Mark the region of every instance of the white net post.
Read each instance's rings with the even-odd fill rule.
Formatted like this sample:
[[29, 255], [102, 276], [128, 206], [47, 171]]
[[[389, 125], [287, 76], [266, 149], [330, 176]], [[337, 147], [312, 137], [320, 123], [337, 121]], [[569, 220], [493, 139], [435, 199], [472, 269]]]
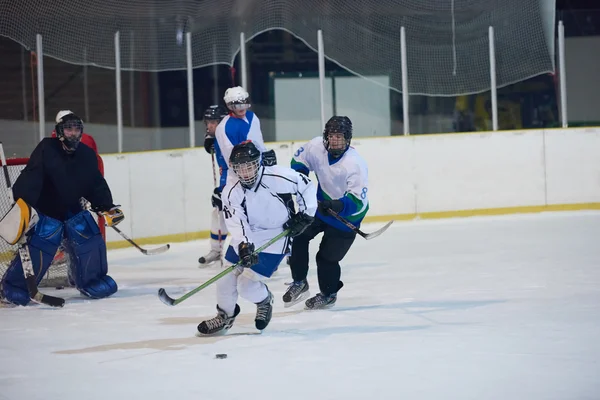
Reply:
[[188, 101], [189, 127], [189, 134], [190, 146], [191, 148], [195, 147], [195, 124], [194, 101], [193, 78], [192, 51], [192, 45], [191, 32], [186, 32], [186, 47], [187, 69], [187, 79]]
[[116, 91], [117, 113], [117, 122], [118, 144], [118, 153], [123, 153], [123, 126], [122, 103], [121, 73], [121, 63], [120, 40], [120, 33], [121, 32], [117, 31], [114, 36], [115, 65]]
[[494, 29], [491, 25], [488, 30], [489, 34], [489, 52], [490, 74], [491, 101], [492, 121], [492, 127], [493, 131], [498, 131], [498, 117], [497, 94], [496, 65], [495, 46]]
[[321, 124], [322, 129], [325, 125], [326, 118], [325, 115], [324, 90], [325, 80], [325, 70], [324, 51], [324, 47], [322, 30], [318, 30], [317, 33], [318, 60], [319, 87], [320, 93]]
[[39, 140], [41, 141], [45, 136], [45, 112], [44, 89], [44, 79], [43, 54], [42, 35], [38, 34], [36, 36], [37, 78], [38, 80], [38, 104], [39, 126]]
[[247, 70], [246, 53], [245, 36], [244, 32], [240, 32], [240, 59], [241, 81], [241, 86], [247, 91], [249, 91], [248, 83], [247, 78]]
[[568, 127], [567, 104], [566, 76], [565, 55], [565, 44], [564, 27], [562, 19], [558, 24], [558, 36], [559, 58], [559, 71], [560, 93], [560, 103], [561, 121], [563, 129]]
[[407, 56], [406, 37], [406, 33], [405, 28], [403, 25], [400, 32], [401, 40], [401, 75], [402, 89], [403, 123], [403, 135], [410, 135], [409, 101], [408, 78]]
[[83, 69], [83, 84], [84, 102], [85, 122], [88, 123], [90, 122], [89, 111], [89, 98], [88, 87], [89, 83], [88, 79], [87, 54], [87, 50], [84, 46], [83, 53], [84, 64]]

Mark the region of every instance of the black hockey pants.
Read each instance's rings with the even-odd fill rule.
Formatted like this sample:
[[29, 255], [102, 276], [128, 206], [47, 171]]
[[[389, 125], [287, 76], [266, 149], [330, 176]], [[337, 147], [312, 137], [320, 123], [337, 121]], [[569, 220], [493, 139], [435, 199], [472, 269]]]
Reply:
[[297, 282], [306, 279], [309, 267], [309, 242], [317, 235], [323, 231], [323, 235], [316, 258], [319, 287], [322, 294], [327, 295], [335, 293], [339, 290], [341, 271], [339, 262], [345, 257], [356, 237], [356, 233], [349, 231], [342, 231], [329, 225], [317, 218], [301, 235], [293, 238], [290, 264], [293, 280]]

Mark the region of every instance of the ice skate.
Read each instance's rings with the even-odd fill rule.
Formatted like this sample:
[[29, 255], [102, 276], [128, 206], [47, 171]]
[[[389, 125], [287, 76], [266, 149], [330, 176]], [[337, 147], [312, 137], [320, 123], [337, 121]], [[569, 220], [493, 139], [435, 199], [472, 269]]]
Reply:
[[304, 300], [310, 295], [308, 282], [305, 280], [298, 282], [292, 282], [286, 292], [283, 296], [284, 307], [287, 308], [292, 306]]
[[268, 293], [267, 298], [261, 302], [257, 304], [257, 311], [255, 321], [255, 327], [259, 330], [264, 330], [268, 325], [270, 321], [272, 316], [273, 305], [273, 296], [271, 292], [267, 289]]
[[221, 259], [221, 252], [213, 249], [207, 254], [206, 255], [199, 258], [198, 261], [200, 265], [199, 267], [204, 267], [209, 265]]
[[198, 332], [196, 335], [201, 337], [202, 336], [220, 334], [224, 334], [232, 327], [236, 317], [240, 312], [240, 307], [236, 304], [233, 316], [229, 316], [221, 309], [217, 306], [218, 315], [213, 318], [204, 321], [199, 324], [197, 328]]
[[327, 309], [332, 307], [335, 305], [337, 297], [337, 293], [329, 294], [331, 295], [326, 296], [319, 292], [317, 295], [309, 299], [305, 303], [305, 310], [312, 310]]

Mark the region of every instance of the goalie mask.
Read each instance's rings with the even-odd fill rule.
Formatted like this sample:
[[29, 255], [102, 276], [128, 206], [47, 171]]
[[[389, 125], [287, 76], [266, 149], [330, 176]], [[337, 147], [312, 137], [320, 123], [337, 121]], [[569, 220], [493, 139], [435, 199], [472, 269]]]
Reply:
[[259, 172], [261, 153], [251, 141], [245, 141], [235, 146], [232, 151], [229, 161], [234, 172], [239, 179], [241, 184], [244, 188], [249, 189], [253, 187], [257, 180]]
[[240, 86], [227, 89], [224, 96], [224, 100], [228, 108], [235, 113], [237, 111], [244, 111], [248, 109], [251, 105], [249, 95], [247, 91]]
[[348, 117], [344, 116], [332, 116], [326, 124], [323, 134], [323, 142], [325, 147], [330, 155], [335, 158], [341, 157], [346, 151], [350, 145], [352, 136], [352, 123]]
[[81, 140], [83, 132], [83, 123], [81, 119], [72, 112], [68, 110], [64, 110], [59, 112], [56, 117], [56, 124], [55, 129], [57, 137], [62, 143], [64, 148], [67, 153], [73, 153], [77, 148]]

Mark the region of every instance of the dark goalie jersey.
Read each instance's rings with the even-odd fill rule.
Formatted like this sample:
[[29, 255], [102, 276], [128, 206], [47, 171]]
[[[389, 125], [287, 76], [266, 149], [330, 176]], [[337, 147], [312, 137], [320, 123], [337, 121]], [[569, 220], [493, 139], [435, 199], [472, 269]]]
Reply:
[[57, 220], [64, 221], [82, 211], [80, 200], [81, 196], [91, 202], [93, 208], [100, 211], [108, 210], [114, 206], [112, 196], [106, 181], [99, 170], [97, 158], [94, 150], [83, 144], [79, 145], [74, 153], [68, 155], [63, 149], [60, 140], [56, 138], [44, 138], [33, 151], [27, 164], [13, 186], [14, 200], [21, 198], [27, 203], [41, 213]]

